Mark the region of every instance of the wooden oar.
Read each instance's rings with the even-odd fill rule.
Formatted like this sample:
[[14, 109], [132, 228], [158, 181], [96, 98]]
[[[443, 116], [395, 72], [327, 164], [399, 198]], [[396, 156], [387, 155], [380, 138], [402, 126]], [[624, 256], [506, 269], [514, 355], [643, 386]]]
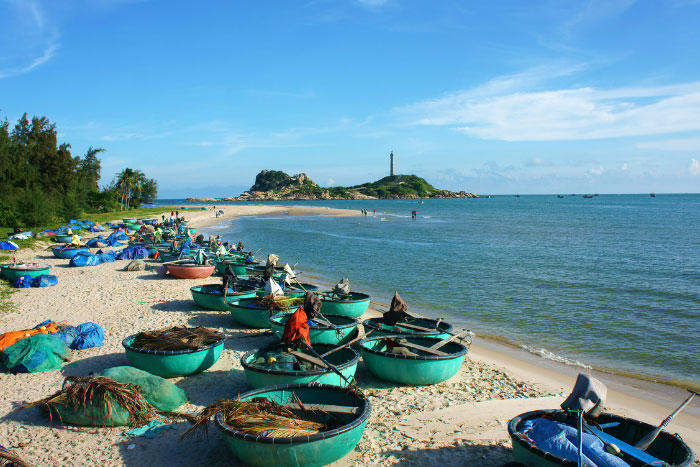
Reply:
[[696, 391], [688, 390], [691, 394], [686, 400], [657, 427], [646, 435], [636, 443], [635, 443], [634, 447], [639, 450], [646, 451], [646, 450], [658, 436], [661, 431], [668, 425], [677, 413], [679, 413], [686, 405], [690, 403], [694, 396], [698, 394]]
[[304, 341], [300, 342], [313, 354], [329, 368], [338, 375], [342, 379], [346, 382], [348, 386], [351, 386], [351, 381], [347, 378], [333, 365], [324, 359], [324, 357], [320, 355], [315, 351], [311, 345], [309, 345]]
[[335, 352], [344, 348], [348, 347], [354, 343], [370, 335], [374, 330], [370, 330], [370, 333], [365, 334], [364, 328], [361, 324], [357, 326], [358, 332], [358, 337], [357, 337], [343, 345], [335, 348], [321, 355], [324, 358], [329, 355]]
[[289, 353], [300, 359], [305, 360], [316, 365], [325, 368], [329, 367], [320, 359], [298, 351], [290, 350]]
[[463, 330], [463, 331], [456, 335], [452, 335], [449, 337], [442, 340], [431, 346], [429, 347], [432, 349], [438, 349], [442, 347], [453, 340], [459, 338], [463, 335], [468, 335], [470, 331], [468, 330]]
[[405, 343], [396, 343], [397, 346], [399, 346], [413, 349], [418, 350], [435, 355], [442, 356], [448, 355], [447, 353], [428, 347], [423, 346], [407, 342]]

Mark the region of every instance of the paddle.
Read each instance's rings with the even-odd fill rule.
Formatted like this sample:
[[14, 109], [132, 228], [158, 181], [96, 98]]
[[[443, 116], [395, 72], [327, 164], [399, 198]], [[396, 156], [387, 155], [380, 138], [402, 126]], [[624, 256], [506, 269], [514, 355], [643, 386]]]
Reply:
[[359, 408], [355, 407], [333, 405], [321, 404], [303, 404], [303, 406], [298, 403], [289, 403], [284, 405], [284, 407], [292, 409], [309, 410], [315, 410], [331, 413], [358, 414]]
[[453, 340], [459, 338], [463, 335], [467, 335], [471, 332], [468, 330], [464, 330], [456, 335], [452, 335], [449, 337], [442, 340], [431, 346], [429, 347], [432, 349], [438, 349], [442, 347]]
[[304, 346], [320, 360], [324, 363], [333, 371], [341, 377], [347, 384], [349, 386], [353, 383], [349, 380], [334, 366], [325, 360], [323, 356], [319, 355], [313, 348], [304, 341], [300, 341]]
[[357, 327], [358, 333], [358, 337], [352, 340], [341, 346], [335, 348], [321, 355], [323, 358], [335, 352], [344, 348], [348, 347], [354, 343], [370, 335], [374, 330], [370, 330], [366, 335], [363, 327], [360, 323]]
[[636, 443], [634, 447], [640, 450], [645, 451], [652, 443], [658, 436], [661, 431], [671, 422], [675, 415], [679, 413], [698, 393], [692, 390], [688, 390], [691, 394], [678, 408], [665, 419], [662, 422], [659, 426], [650, 432]]

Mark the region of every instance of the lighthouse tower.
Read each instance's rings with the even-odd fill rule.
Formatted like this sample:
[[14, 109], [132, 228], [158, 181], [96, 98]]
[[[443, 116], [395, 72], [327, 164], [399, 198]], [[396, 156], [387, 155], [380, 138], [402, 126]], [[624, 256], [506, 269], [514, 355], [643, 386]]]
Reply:
[[390, 176], [392, 176], [392, 178], [395, 174], [394, 165], [394, 155], [393, 150], [390, 155]]

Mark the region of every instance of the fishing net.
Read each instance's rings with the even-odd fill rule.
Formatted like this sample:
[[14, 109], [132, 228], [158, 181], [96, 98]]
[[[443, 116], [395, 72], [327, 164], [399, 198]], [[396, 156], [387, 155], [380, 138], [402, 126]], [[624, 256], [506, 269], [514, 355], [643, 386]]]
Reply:
[[33, 467], [33, 465], [27, 462], [20, 458], [17, 454], [10, 450], [0, 445], [0, 467]]
[[288, 308], [303, 305], [304, 301], [304, 298], [297, 298], [282, 296], [274, 296], [272, 293], [264, 296], [258, 301], [259, 305], [263, 306], [271, 312], [281, 311], [285, 312], [290, 309]]
[[200, 326], [195, 328], [188, 328], [184, 326], [175, 326], [169, 328], [153, 331], [139, 332], [132, 342], [131, 346], [142, 349], [153, 350], [200, 350], [224, 338], [224, 335], [214, 330]]
[[153, 375], [145, 371], [129, 366], [121, 366], [106, 369], [99, 375], [121, 383], [129, 383], [139, 387], [141, 394], [147, 402], [157, 409], [163, 411], [169, 412], [175, 410], [188, 401], [186, 394], [183, 390], [171, 382], [159, 376]]

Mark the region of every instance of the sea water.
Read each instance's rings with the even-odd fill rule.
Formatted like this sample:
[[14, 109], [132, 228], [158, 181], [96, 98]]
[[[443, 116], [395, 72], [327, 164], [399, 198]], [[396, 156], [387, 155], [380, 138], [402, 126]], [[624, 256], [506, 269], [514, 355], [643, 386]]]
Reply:
[[[330, 284], [348, 276], [353, 290], [369, 293], [377, 302], [388, 303], [397, 290], [413, 311], [468, 327], [477, 333], [505, 340], [544, 357], [583, 367], [595, 367], [679, 384], [700, 383], [700, 195], [604, 195], [595, 197], [542, 195], [538, 196], [499, 196], [489, 199], [373, 200], [358, 201], [292, 202], [286, 204], [369, 210], [368, 216], [348, 217], [278, 215], [240, 218], [216, 228], [226, 241], [243, 241], [247, 249], [262, 249], [257, 257], [276, 252], [284, 262], [295, 263], [303, 278], [321, 279]], [[225, 203], [217, 203], [217, 209], [226, 209]], [[414, 221], [411, 211], [419, 211]]]

